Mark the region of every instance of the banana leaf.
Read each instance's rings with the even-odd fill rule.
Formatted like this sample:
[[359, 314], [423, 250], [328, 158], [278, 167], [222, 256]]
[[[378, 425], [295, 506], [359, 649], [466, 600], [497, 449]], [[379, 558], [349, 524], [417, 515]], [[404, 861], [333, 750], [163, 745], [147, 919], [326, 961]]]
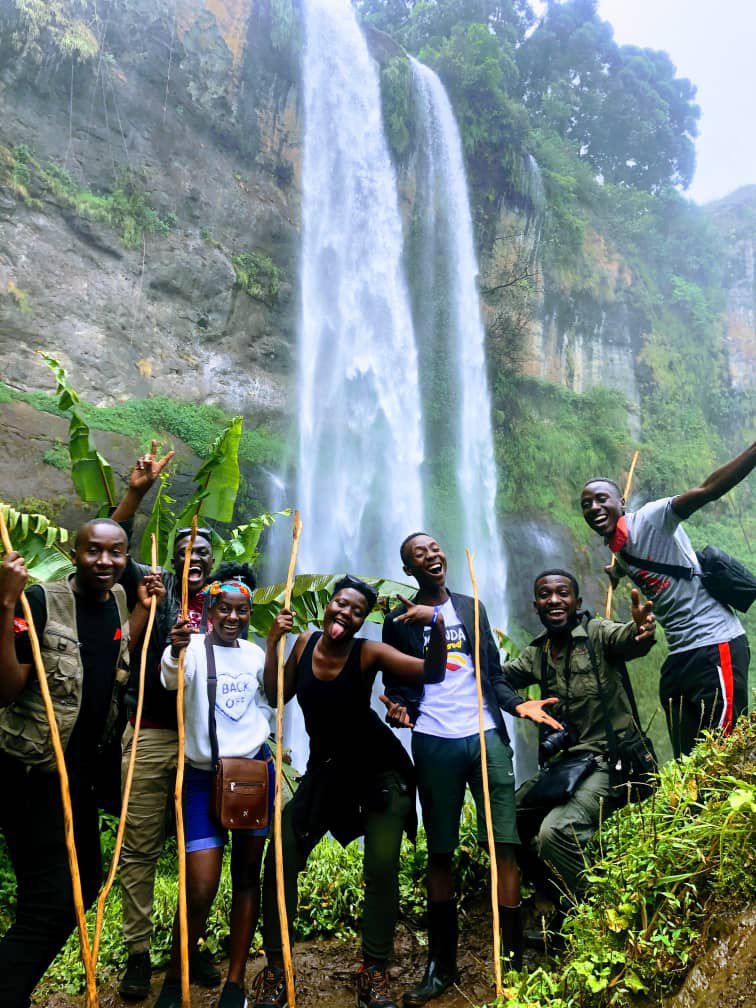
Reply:
[[72, 466], [71, 474], [75, 489], [81, 500], [111, 507], [115, 506], [115, 485], [112, 469], [109, 464], [97, 450], [91, 437], [90, 429], [79, 407], [80, 399], [78, 395], [68, 382], [67, 372], [57, 360], [49, 354], [40, 352], [41, 356], [56, 377], [57, 386], [58, 406], [61, 410], [70, 414], [69, 431], [69, 449]]
[[181, 523], [186, 517], [189, 525], [194, 514], [202, 514], [203, 518], [224, 522], [231, 522], [240, 481], [240, 473], [238, 455], [243, 423], [243, 417], [236, 417], [231, 420], [226, 428], [213, 443], [208, 457], [197, 471], [193, 479], [200, 489], [190, 501], [179, 519]]
[[229, 539], [225, 541], [221, 561], [226, 562], [230, 561], [253, 564], [259, 556], [258, 544], [262, 533], [264, 529], [273, 525], [277, 517], [291, 515], [291, 509], [286, 509], [282, 511], [261, 514], [245, 524], [238, 526], [231, 531]]
[[69, 534], [67, 530], [53, 525], [45, 516], [34, 513], [19, 512], [7, 504], [0, 503], [0, 509], [9, 531], [12, 547], [23, 556], [32, 581], [38, 582], [59, 580], [74, 571], [69, 552]]
[[176, 502], [167, 492], [169, 477], [166, 472], [161, 472], [159, 479], [159, 483], [152, 509], [142, 536], [140, 554], [142, 562], [147, 564], [151, 563], [151, 536], [154, 532], [156, 537], [158, 565], [165, 567], [171, 558], [170, 544], [176, 528], [176, 521], [172, 506]]
[[[311, 625], [322, 626], [324, 611], [336, 583], [344, 574], [297, 574], [293, 582], [291, 607], [294, 614], [294, 632], [301, 632]], [[260, 587], [254, 592], [250, 626], [258, 636], [266, 636], [283, 603], [286, 586], [284, 582]], [[369, 622], [382, 623], [385, 614], [398, 603], [398, 596], [411, 597], [416, 592], [416, 586], [375, 577], [361, 577], [364, 581], [376, 589], [378, 596], [377, 604], [367, 618]]]

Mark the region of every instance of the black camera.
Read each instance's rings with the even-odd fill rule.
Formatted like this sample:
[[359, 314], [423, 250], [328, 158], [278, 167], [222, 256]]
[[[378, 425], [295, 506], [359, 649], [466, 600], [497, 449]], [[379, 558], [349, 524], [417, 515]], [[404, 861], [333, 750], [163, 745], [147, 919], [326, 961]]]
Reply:
[[542, 766], [556, 755], [568, 749], [579, 741], [579, 734], [576, 728], [570, 722], [564, 722], [563, 729], [551, 731], [542, 738], [539, 749], [539, 761]]

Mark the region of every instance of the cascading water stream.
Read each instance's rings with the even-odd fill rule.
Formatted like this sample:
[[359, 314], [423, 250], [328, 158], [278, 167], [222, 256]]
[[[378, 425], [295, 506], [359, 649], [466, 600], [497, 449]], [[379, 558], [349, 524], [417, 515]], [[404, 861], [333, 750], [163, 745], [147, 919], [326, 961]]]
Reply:
[[476, 572], [481, 594], [494, 624], [506, 626], [506, 567], [495, 515], [496, 475], [485, 353], [485, 334], [481, 318], [477, 284], [478, 271], [460, 136], [448, 97], [435, 72], [411, 58], [418, 116], [419, 154], [414, 255], [417, 294], [414, 302], [420, 360], [434, 372], [434, 388], [425, 392], [426, 436], [431, 440], [430, 419], [436, 432], [442, 424], [444, 442], [428, 453], [434, 491], [426, 507], [432, 525], [437, 520], [443, 527], [438, 536], [451, 543], [450, 569], [460, 587], [467, 581], [463, 546], [469, 546], [476, 554]]
[[[403, 238], [395, 175], [383, 131], [379, 78], [349, 0], [305, 0], [304, 11], [306, 37], [303, 72], [305, 123], [303, 170], [303, 226], [298, 404], [299, 412], [298, 506], [304, 523], [299, 569], [311, 572], [335, 572], [402, 577], [398, 546], [408, 532], [423, 527], [421, 468], [423, 449], [417, 359], [408, 294], [402, 268]], [[299, 710], [288, 715], [287, 734], [295, 765], [302, 769], [307, 748]]]
[[305, 7], [306, 43], [304, 62], [305, 128], [303, 181], [302, 314], [299, 348], [299, 423], [298, 502], [307, 533], [302, 540], [301, 569], [401, 576], [398, 547], [406, 532], [423, 525], [421, 470], [423, 452], [417, 360], [408, 295], [402, 270], [403, 239], [395, 176], [383, 132], [379, 79], [349, 0], [307, 0]]
[[[423, 378], [425, 430], [428, 443], [426, 509], [431, 527], [447, 546], [450, 585], [469, 593], [464, 547], [469, 546], [474, 553], [477, 580], [492, 626], [507, 627], [506, 563], [495, 512], [497, 484], [485, 350], [485, 333], [481, 317], [477, 284], [478, 270], [460, 135], [447, 94], [436, 73], [416, 60], [411, 58], [418, 131], [416, 210], [410, 240], [414, 316]], [[536, 770], [530, 745], [516, 745], [515, 762], [518, 778], [523, 779]]]

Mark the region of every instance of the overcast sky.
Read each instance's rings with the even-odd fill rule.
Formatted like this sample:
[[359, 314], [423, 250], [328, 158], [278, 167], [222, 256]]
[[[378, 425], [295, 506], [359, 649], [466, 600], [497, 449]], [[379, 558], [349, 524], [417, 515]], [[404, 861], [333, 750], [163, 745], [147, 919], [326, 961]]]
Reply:
[[697, 87], [697, 101], [702, 110], [697, 141], [697, 171], [688, 194], [700, 203], [718, 199], [744, 184], [756, 184], [756, 0], [599, 0], [599, 16], [612, 23], [617, 42], [665, 50], [670, 54], [680, 76], [688, 77]]

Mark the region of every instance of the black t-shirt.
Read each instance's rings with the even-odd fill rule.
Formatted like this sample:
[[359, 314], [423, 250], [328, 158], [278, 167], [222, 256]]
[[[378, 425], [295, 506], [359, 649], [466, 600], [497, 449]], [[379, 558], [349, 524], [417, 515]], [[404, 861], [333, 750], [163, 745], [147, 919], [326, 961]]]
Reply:
[[[101, 740], [110, 709], [121, 638], [121, 627], [117, 604], [112, 594], [106, 601], [94, 600], [75, 594], [77, 625], [76, 629], [83, 669], [83, 679], [80, 711], [66, 750], [66, 762], [70, 770], [84, 768], [97, 759], [97, 747]], [[26, 592], [37, 634], [41, 642], [47, 620], [46, 599], [42, 588], [34, 584]], [[16, 607], [15, 642], [18, 661], [25, 664], [34, 663], [30, 640], [23, 623], [23, 615], [20, 603]]]

